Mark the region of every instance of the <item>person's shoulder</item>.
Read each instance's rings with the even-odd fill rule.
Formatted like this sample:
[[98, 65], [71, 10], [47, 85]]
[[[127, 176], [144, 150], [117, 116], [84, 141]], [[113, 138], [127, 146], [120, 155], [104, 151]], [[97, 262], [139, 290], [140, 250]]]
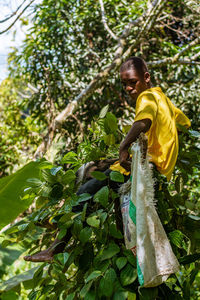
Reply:
[[151, 88], [147, 89], [140, 94], [137, 100], [138, 103], [142, 101], [143, 102], [148, 101], [152, 101], [157, 103], [158, 101], [158, 93], [163, 93], [161, 89], [162, 88], [156, 87]]

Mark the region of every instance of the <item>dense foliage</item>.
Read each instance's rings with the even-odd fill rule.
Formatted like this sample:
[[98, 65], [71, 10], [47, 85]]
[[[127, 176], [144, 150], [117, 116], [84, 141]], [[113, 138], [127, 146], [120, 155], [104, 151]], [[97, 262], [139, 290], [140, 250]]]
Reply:
[[[35, 9], [32, 25], [21, 48], [12, 52], [9, 57], [10, 77], [1, 83], [0, 92], [1, 138], [0, 142], [1, 160], [1, 176], [7, 175], [32, 158], [34, 152], [43, 140], [48, 140], [55, 117], [84, 90], [95, 76], [113, 62], [115, 55], [120, 43], [118, 38], [129, 25], [131, 21], [138, 20], [131, 28], [124, 42], [123, 55], [133, 43], [132, 55], [140, 55], [148, 62], [153, 84], [159, 85], [179, 108], [191, 119], [192, 127], [189, 131], [179, 128], [183, 131], [179, 136], [180, 149], [179, 156], [172, 180], [168, 184], [161, 175], [160, 180], [162, 188], [156, 194], [158, 212], [176, 255], [181, 264], [180, 272], [170, 277], [166, 283], [156, 288], [148, 289], [138, 288], [136, 265], [133, 255], [125, 249], [118, 205], [119, 201], [118, 196], [108, 185], [99, 190], [93, 198], [87, 194], [77, 197], [76, 171], [83, 163], [104, 158], [117, 158], [119, 145], [134, 120], [134, 109], [128, 105], [128, 99], [121, 87], [116, 66], [109, 74], [100, 78], [97, 87], [79, 101], [76, 110], [53, 131], [54, 142], [48, 150], [46, 159], [39, 162], [40, 176], [31, 176], [23, 182], [20, 196], [23, 201], [33, 201], [33, 205], [20, 216], [17, 223], [13, 225], [2, 234], [2, 242], [1, 257], [0, 275], [1, 281], [0, 289], [2, 299], [129, 299], [188, 299], [197, 300], [200, 296], [200, 275], [199, 270], [200, 254], [200, 241], [199, 163], [199, 139], [200, 83], [198, 58], [199, 43], [187, 48], [188, 44], [199, 37], [199, 6], [196, 0], [165, 1], [149, 32], [147, 27], [142, 36], [138, 37], [147, 15], [143, 17], [146, 12], [151, 10], [151, 1], [104, 0], [104, 6], [107, 24], [114, 34], [110, 34], [102, 21], [102, 1], [44, 0]], [[58, 233], [60, 240], [67, 232], [72, 235], [63, 253], [56, 255], [52, 264], [35, 265], [17, 260], [20, 254], [33, 253], [48, 246]], [[121, 182], [124, 178], [119, 173], [111, 172], [112, 180]], [[72, 212], [72, 206], [82, 203], [82, 209], [77, 213]], [[178, 62], [173, 63], [172, 59], [182, 51], [185, 51]], [[105, 179], [105, 175], [96, 171], [93, 176], [101, 180]], [[8, 255], [12, 255], [20, 265], [13, 267], [13, 260], [8, 261]], [[19, 195], [8, 189], [8, 197]], [[43, 224], [48, 224], [48, 229], [41, 228]]]

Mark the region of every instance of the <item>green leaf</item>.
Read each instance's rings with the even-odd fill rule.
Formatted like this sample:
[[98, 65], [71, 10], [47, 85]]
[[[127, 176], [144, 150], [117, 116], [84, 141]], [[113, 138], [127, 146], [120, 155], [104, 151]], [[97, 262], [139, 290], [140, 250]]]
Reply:
[[54, 258], [57, 262], [58, 260], [62, 265], [66, 265], [65, 264], [67, 261], [69, 257], [69, 253], [65, 252], [63, 253], [59, 253], [55, 255], [54, 254]]
[[19, 299], [19, 295], [15, 292], [13, 291], [9, 291], [7, 292], [2, 294], [1, 296], [1, 300], [18, 300]]
[[54, 166], [53, 165], [52, 163], [47, 161], [44, 161], [39, 164], [39, 169], [50, 169]]
[[105, 106], [101, 109], [99, 116], [100, 120], [101, 119], [105, 117], [107, 113], [109, 108], [109, 104]]
[[36, 271], [40, 266], [33, 268], [28, 271], [24, 272], [13, 277], [5, 281], [1, 284], [0, 285], [0, 291], [7, 291], [12, 289], [18, 285], [19, 284], [23, 282], [28, 280], [33, 279], [33, 277]]
[[42, 186], [43, 183], [40, 179], [36, 178], [29, 178], [25, 181], [27, 181], [31, 187], [35, 187], [36, 188]]
[[110, 243], [108, 247], [105, 249], [104, 250], [102, 254], [102, 261], [108, 259], [112, 257], [118, 253], [120, 252], [120, 248], [114, 243]]
[[109, 231], [110, 229], [110, 235], [118, 239], [122, 239], [123, 237], [122, 232], [121, 234], [120, 230], [117, 229], [116, 224], [112, 223], [110, 226]]
[[75, 218], [74, 222], [73, 227], [71, 230], [72, 233], [75, 238], [79, 238], [81, 230], [83, 229], [83, 225], [81, 219], [79, 218]]
[[125, 257], [120, 257], [116, 260], [116, 264], [119, 270], [120, 270], [125, 266], [127, 262], [127, 258]]
[[80, 296], [84, 298], [87, 293], [90, 289], [92, 285], [92, 281], [90, 281], [90, 282], [84, 285], [80, 292]]
[[60, 240], [66, 235], [67, 231], [67, 229], [61, 229], [59, 232], [58, 236], [56, 237]]
[[101, 188], [94, 196], [94, 200], [95, 202], [99, 202], [103, 207], [107, 207], [108, 202], [109, 190], [107, 186], [105, 186]]
[[91, 172], [91, 176], [97, 179], [98, 180], [102, 181], [106, 179], [108, 177], [102, 172], [96, 171], [92, 171], [94, 172]]
[[0, 213], [0, 230], [5, 226], [13, 221], [17, 216], [28, 208], [34, 199], [33, 197], [28, 197], [22, 200], [20, 196], [24, 187], [27, 183], [26, 184], [27, 179], [32, 177], [39, 178], [39, 162], [30, 162], [22, 168], [13, 174], [6, 177], [0, 178], [0, 208], [1, 206]]
[[69, 184], [75, 180], [76, 178], [76, 176], [73, 170], [70, 170], [66, 171], [64, 175], [62, 176], [62, 180], [61, 178], [63, 184]]
[[75, 296], [75, 292], [73, 293], [72, 293], [68, 295], [67, 296], [65, 300], [73, 300]]
[[57, 179], [56, 181], [56, 177], [51, 174], [49, 169], [42, 169], [41, 171], [41, 175], [42, 179], [46, 181], [47, 182], [53, 184], [51, 183], [56, 183]]
[[117, 277], [114, 269], [112, 268], [111, 268], [107, 270], [104, 276], [104, 277], [101, 278], [99, 285], [99, 290], [100, 294], [107, 297], [111, 297], [112, 293], [113, 293], [114, 283]]
[[105, 135], [103, 139], [104, 139], [104, 141], [107, 146], [111, 146], [115, 144], [116, 140], [114, 135], [112, 134], [108, 134], [106, 135]]
[[89, 225], [96, 228], [99, 228], [100, 222], [100, 220], [97, 215], [93, 215], [95, 216], [88, 217], [86, 220], [86, 221], [88, 224]]
[[189, 264], [195, 262], [196, 260], [200, 260], [200, 253], [195, 253], [195, 254], [183, 256], [184, 257], [179, 258], [179, 262], [184, 265], [187, 264]]
[[93, 271], [85, 280], [86, 284], [87, 283], [91, 280], [93, 280], [97, 278], [102, 275], [101, 271], [97, 270]]
[[78, 197], [78, 203], [86, 201], [92, 198], [92, 197], [93, 196], [88, 193], [84, 193], [79, 196]]
[[187, 247], [185, 243], [184, 238], [187, 238], [182, 232], [178, 230], [174, 230], [174, 231], [169, 233], [169, 237], [171, 242], [176, 246], [179, 248], [183, 248], [183, 249], [187, 250]]
[[88, 241], [92, 234], [92, 229], [90, 227], [86, 227], [82, 229], [80, 233], [80, 241], [84, 244]]
[[77, 154], [73, 152], [68, 152], [62, 159], [62, 163], [65, 164], [77, 164], [78, 160], [77, 158]]
[[199, 138], [200, 136], [200, 132], [192, 130], [189, 130], [190, 135], [194, 137]]
[[62, 169], [62, 166], [57, 166], [59, 167], [54, 167], [50, 169], [50, 173], [54, 176]]
[[96, 295], [95, 291], [91, 291], [87, 292], [87, 294], [85, 296], [84, 300], [96, 300]]
[[139, 300], [155, 300], [157, 298], [158, 294], [158, 290], [155, 286], [155, 288], [140, 288], [139, 293]]
[[[128, 292], [126, 291], [118, 291], [114, 293], [113, 300], [124, 300], [128, 299], [129, 300], [129, 298], [127, 298]], [[137, 298], [133, 299], [136, 300], [136, 299]]]
[[104, 120], [104, 127], [105, 131], [107, 134], [114, 133], [116, 132], [118, 127], [117, 123], [117, 119], [116, 118], [112, 113], [108, 112], [106, 115], [105, 119]]
[[125, 256], [126, 256], [128, 261], [132, 266], [136, 268], [137, 267], [136, 258], [133, 254], [131, 250], [125, 249], [124, 248], [123, 252]]
[[122, 285], [124, 286], [128, 285], [132, 283], [136, 280], [137, 276], [137, 269], [132, 266], [133, 265], [127, 264], [125, 268], [123, 268], [120, 274], [120, 280]]
[[122, 182], [123, 183], [124, 182], [124, 178], [123, 174], [119, 173], [121, 172], [116, 171], [112, 171], [110, 174], [110, 179], [113, 181], [118, 182]]

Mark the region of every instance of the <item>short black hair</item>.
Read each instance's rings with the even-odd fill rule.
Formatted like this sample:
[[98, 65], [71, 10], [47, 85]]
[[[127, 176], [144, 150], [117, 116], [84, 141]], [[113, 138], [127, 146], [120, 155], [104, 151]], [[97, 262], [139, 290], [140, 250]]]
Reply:
[[122, 72], [126, 71], [130, 69], [135, 69], [137, 71], [139, 75], [143, 77], [144, 73], [147, 72], [148, 72], [147, 64], [146, 63], [142, 58], [138, 57], [130, 57], [122, 64], [120, 68], [120, 72]]

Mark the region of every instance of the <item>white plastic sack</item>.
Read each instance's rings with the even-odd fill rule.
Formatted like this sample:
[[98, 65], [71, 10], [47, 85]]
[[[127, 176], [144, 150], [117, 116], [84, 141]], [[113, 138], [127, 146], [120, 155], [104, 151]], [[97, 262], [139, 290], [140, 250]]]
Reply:
[[179, 269], [179, 264], [172, 250], [166, 234], [161, 223], [154, 206], [154, 194], [153, 181], [148, 159], [143, 160], [141, 154], [139, 143], [139, 141], [132, 146], [132, 153], [131, 188], [129, 192], [127, 192], [127, 182], [125, 187], [121, 189], [121, 206], [123, 221], [125, 242], [127, 249], [131, 249], [133, 253], [137, 258], [137, 265], [138, 279], [141, 286], [146, 287], [154, 287], [159, 285], [167, 279], [169, 275], [178, 271]]

